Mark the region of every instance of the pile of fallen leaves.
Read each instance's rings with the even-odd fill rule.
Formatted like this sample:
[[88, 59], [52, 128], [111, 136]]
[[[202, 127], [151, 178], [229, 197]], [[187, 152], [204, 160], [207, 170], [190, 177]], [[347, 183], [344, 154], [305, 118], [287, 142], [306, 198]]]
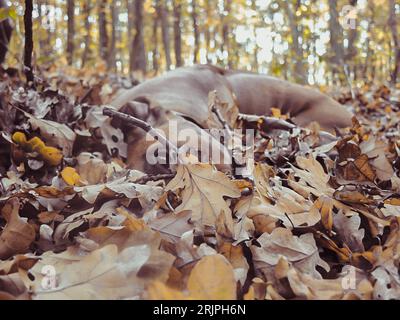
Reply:
[[103, 75], [53, 72], [42, 76], [35, 89], [27, 88], [18, 79], [3, 75], [0, 87], [0, 299], [300, 299], [400, 299], [400, 131], [399, 90], [384, 87], [359, 89], [354, 99], [346, 92], [337, 98], [350, 106], [357, 114], [353, 127], [338, 133], [338, 141], [323, 142], [317, 128], [256, 133], [256, 163], [252, 176], [245, 179], [226, 175], [207, 164], [180, 165], [173, 175], [151, 176], [125, 167], [127, 147], [123, 131], [111, 125], [111, 120], [102, 113], [103, 105], [116, 90]]

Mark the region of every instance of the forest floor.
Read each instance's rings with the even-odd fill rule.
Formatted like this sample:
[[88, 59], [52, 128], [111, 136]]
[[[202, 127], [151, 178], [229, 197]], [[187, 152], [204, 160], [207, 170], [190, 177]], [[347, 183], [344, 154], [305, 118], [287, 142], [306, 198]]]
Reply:
[[256, 165], [251, 178], [241, 179], [226, 175], [205, 164], [179, 165], [176, 176], [150, 176], [135, 170], [129, 170], [125, 163], [127, 148], [122, 130], [111, 125], [111, 120], [102, 113], [103, 108], [123, 82], [105, 76], [105, 71], [66, 70], [47, 72], [39, 77], [35, 89], [27, 88], [16, 75], [2, 74], [0, 107], [0, 299], [350, 299], [400, 299], [400, 90], [378, 85], [359, 89], [354, 100], [345, 88], [338, 91], [337, 99], [351, 108], [356, 115], [351, 128], [338, 132], [339, 140], [321, 145], [317, 127], [267, 133], [258, 132], [256, 138]]

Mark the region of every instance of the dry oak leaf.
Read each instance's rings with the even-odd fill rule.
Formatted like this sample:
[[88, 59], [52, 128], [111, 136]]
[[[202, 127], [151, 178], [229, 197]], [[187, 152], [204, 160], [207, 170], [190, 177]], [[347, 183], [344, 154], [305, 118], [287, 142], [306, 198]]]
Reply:
[[176, 299], [213, 300], [232, 300], [236, 299], [236, 283], [232, 266], [230, 264], [222, 255], [216, 254], [203, 257], [195, 266], [189, 275], [187, 287], [187, 293], [182, 293], [163, 284], [159, 283], [153, 283], [149, 288], [148, 293], [148, 297], [153, 300], [162, 299]]
[[189, 297], [182, 292], [172, 288], [159, 281], [154, 281], [147, 289], [147, 297], [151, 300], [186, 300], [190, 299]]
[[101, 158], [98, 153], [93, 153], [83, 152], [76, 158], [78, 163], [76, 168], [82, 180], [86, 182], [90, 185], [93, 185], [104, 182], [107, 172], [107, 166]]
[[22, 280], [18, 273], [13, 273], [8, 275], [0, 275], [0, 300], [28, 300], [29, 296]]
[[328, 196], [332, 196], [334, 189], [330, 187], [328, 183], [330, 178], [329, 174], [326, 174], [323, 168], [319, 162], [315, 158], [311, 156], [307, 157], [301, 157], [299, 156], [295, 158], [297, 164], [302, 170], [292, 166], [295, 173], [298, 176], [303, 180], [310, 186], [313, 188], [309, 190], [316, 196], [319, 197], [324, 194]]
[[196, 265], [191, 272], [188, 281], [188, 289], [192, 298], [202, 300], [232, 300], [236, 299], [236, 283], [232, 266], [222, 255], [210, 255], [202, 258]]
[[[37, 275], [32, 285], [33, 298], [43, 300], [64, 299], [119, 299], [132, 297], [140, 293], [141, 288], [135, 285], [136, 274], [142, 266], [147, 260], [150, 254], [150, 250], [145, 246], [134, 247], [128, 248], [119, 253], [116, 245], [110, 245], [94, 251], [77, 262], [66, 265], [61, 273], [55, 268], [57, 278], [53, 288], [47, 290], [42, 288], [41, 284], [44, 279]], [[39, 265], [47, 264], [45, 260]]]
[[302, 272], [309, 274], [317, 279], [321, 279], [322, 277], [316, 269], [317, 264], [327, 271], [331, 270], [329, 266], [325, 261], [320, 258], [317, 245], [312, 234], [310, 233], [304, 234], [299, 237], [293, 235], [289, 229], [281, 228], [276, 228], [271, 234], [265, 233], [260, 236], [257, 240], [261, 247], [254, 245], [251, 246], [251, 250], [253, 254], [253, 261], [256, 269], [260, 269], [265, 274], [269, 274], [271, 271], [271, 267], [276, 266], [281, 258], [284, 257]]
[[35, 231], [33, 226], [31, 225], [24, 219], [19, 216], [19, 209], [20, 205], [18, 199], [12, 197], [2, 209], [2, 216], [6, 219], [7, 223], [5, 227], [1, 232], [0, 237], [0, 259], [4, 260], [18, 253], [25, 253], [28, 249], [31, 244], [35, 239]]
[[[344, 291], [341, 279], [316, 279], [305, 273], [301, 272], [291, 265], [290, 265], [286, 259], [281, 258], [275, 268], [275, 274], [279, 280], [280, 279], [287, 278], [288, 282], [293, 293], [295, 294], [296, 298], [312, 300], [324, 300], [341, 299], [344, 295]], [[278, 292], [284, 296], [287, 294], [291, 295], [291, 292], [282, 292], [278, 288]]]
[[156, 280], [165, 281], [167, 280], [170, 268], [175, 258], [171, 255], [163, 251], [158, 250], [161, 242], [161, 238], [159, 234], [151, 230], [146, 225], [145, 228], [141, 228], [138, 220], [135, 226], [132, 225], [132, 221], [125, 221], [126, 227], [98, 227], [89, 229], [87, 232], [83, 233], [80, 239], [80, 247], [86, 250], [91, 247], [95, 248], [102, 247], [112, 244], [117, 246], [117, 247], [120, 252], [130, 247], [134, 247], [145, 246], [149, 248], [151, 253], [145, 264], [138, 275], [138, 281]]
[[244, 255], [242, 246], [235, 246], [228, 242], [226, 242], [219, 246], [218, 250], [231, 264], [234, 269], [235, 279], [239, 281], [242, 286], [244, 285], [247, 278], [249, 267], [248, 263]]
[[192, 210], [192, 220], [206, 226], [214, 226], [219, 215], [222, 211], [228, 215], [231, 211], [224, 197], [237, 198], [241, 197], [240, 191], [234, 182], [229, 179], [226, 175], [221, 172], [215, 170], [211, 165], [203, 164], [197, 164], [193, 165], [182, 165], [178, 167], [177, 173], [173, 180], [166, 186], [166, 191], [175, 191], [182, 188], [182, 203], [175, 209], [177, 213], [184, 210]]
[[340, 210], [338, 213], [333, 216], [333, 225], [338, 235], [343, 242], [354, 252], [364, 252], [364, 246], [362, 241], [365, 235], [365, 229], [360, 229], [361, 219], [357, 213], [350, 217], [346, 217]]
[[73, 147], [76, 137], [76, 135], [67, 125], [48, 120], [38, 119], [27, 113], [24, 114], [28, 117], [31, 125], [34, 130], [40, 129], [41, 136], [45, 138], [47, 142], [60, 147], [64, 156], [71, 156]]
[[366, 141], [361, 142], [359, 146], [362, 152], [370, 158], [369, 162], [375, 171], [378, 178], [383, 181], [390, 180], [394, 173], [391, 163], [388, 160], [385, 154], [385, 150], [389, 148], [383, 141], [379, 140], [375, 137], [372, 136]]
[[93, 204], [96, 200], [100, 193], [109, 191], [120, 194], [124, 194], [127, 198], [132, 199], [138, 199], [143, 206], [148, 205], [157, 200], [161, 197], [163, 190], [161, 187], [153, 185], [147, 184], [138, 184], [134, 182], [138, 177], [136, 173], [131, 172], [132, 176], [120, 178], [103, 184], [92, 185], [80, 187], [75, 187], [74, 190], [82, 193], [82, 197], [89, 203]]

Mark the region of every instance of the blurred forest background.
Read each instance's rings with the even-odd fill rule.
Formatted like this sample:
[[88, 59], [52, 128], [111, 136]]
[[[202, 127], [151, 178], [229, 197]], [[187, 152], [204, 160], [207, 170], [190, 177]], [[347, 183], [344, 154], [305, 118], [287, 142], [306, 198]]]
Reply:
[[[231, 68], [258, 71], [300, 83], [325, 85], [350, 83], [355, 84], [370, 83], [374, 81], [395, 83], [400, 77], [400, 40], [399, 32], [400, 0], [292, 0], [288, 1], [256, 0], [34, 0], [33, 5], [34, 64], [37, 68], [60, 67], [69, 65], [75, 68], [101, 68], [123, 75], [133, 75], [137, 78], [154, 76], [168, 70], [184, 65], [199, 63], [211, 63]], [[14, 29], [6, 61], [8, 66], [21, 66], [23, 59], [24, 31], [24, 1], [9, 1], [1, 8], [0, 19], [11, 18]]]

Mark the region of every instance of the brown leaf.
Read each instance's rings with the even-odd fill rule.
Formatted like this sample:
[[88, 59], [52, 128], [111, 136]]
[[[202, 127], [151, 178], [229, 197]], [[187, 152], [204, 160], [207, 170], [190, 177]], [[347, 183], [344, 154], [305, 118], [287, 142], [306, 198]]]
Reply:
[[184, 210], [192, 210], [192, 220], [206, 226], [214, 226], [219, 215], [222, 211], [226, 214], [230, 214], [231, 210], [223, 197], [237, 198], [240, 197], [240, 192], [237, 186], [224, 174], [213, 169], [212, 166], [204, 164], [199, 164], [195, 165], [182, 165], [178, 167], [178, 171], [175, 177], [166, 187], [166, 191], [173, 191], [182, 190], [182, 203], [175, 209], [177, 213]]
[[31, 244], [35, 239], [35, 231], [33, 226], [26, 222], [26, 219], [21, 218], [19, 215], [19, 210], [20, 206], [19, 202], [17, 198], [11, 198], [7, 203], [2, 210], [2, 216], [6, 219], [7, 223], [0, 235], [0, 259], [4, 260], [18, 253], [25, 253], [28, 249]]
[[315, 279], [320, 279], [321, 275], [317, 272], [316, 267], [317, 265], [323, 267], [327, 272], [330, 268], [326, 262], [320, 258], [317, 245], [311, 233], [305, 234], [298, 237], [293, 235], [290, 230], [283, 228], [277, 228], [270, 234], [265, 233], [256, 240], [262, 246], [260, 247], [254, 245], [250, 247], [253, 254], [253, 260], [256, 268], [265, 274], [267, 278], [272, 271], [274, 266], [278, 264], [279, 260], [282, 256], [295, 265], [302, 272], [312, 275]]
[[188, 281], [188, 289], [192, 298], [199, 300], [231, 300], [236, 299], [236, 282], [234, 276], [234, 272], [232, 267], [224, 257], [220, 255], [210, 255], [202, 258], [195, 266], [190, 274]]

